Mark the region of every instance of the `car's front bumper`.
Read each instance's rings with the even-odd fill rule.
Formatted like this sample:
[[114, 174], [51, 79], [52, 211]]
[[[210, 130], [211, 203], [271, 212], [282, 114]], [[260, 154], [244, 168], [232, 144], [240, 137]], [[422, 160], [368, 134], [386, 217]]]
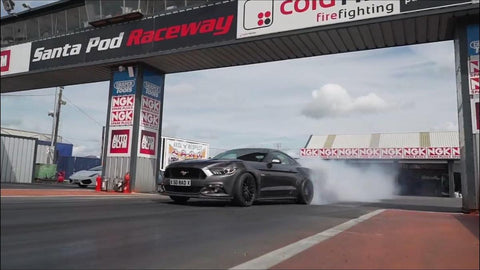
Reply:
[[232, 175], [216, 176], [209, 176], [204, 179], [187, 179], [191, 181], [191, 186], [180, 186], [170, 185], [170, 178], [164, 178], [162, 182], [157, 186], [157, 190], [160, 194], [170, 196], [178, 196], [195, 198], [199, 198], [223, 200], [229, 200], [233, 199], [233, 192], [236, 174]]

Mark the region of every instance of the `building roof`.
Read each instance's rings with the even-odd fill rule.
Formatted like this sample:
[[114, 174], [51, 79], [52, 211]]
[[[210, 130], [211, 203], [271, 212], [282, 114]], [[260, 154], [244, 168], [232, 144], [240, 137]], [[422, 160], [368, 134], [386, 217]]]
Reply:
[[[52, 134], [47, 134], [29, 131], [20, 130], [8, 128], [1, 127], [1, 134], [4, 135], [22, 136], [23, 137], [35, 138], [44, 141], [50, 141], [52, 136], [50, 135]], [[62, 142], [62, 138], [61, 136], [57, 136], [57, 142]]]
[[455, 131], [440, 131], [438, 132], [421, 132], [399, 133], [384, 133], [364, 134], [352, 135], [354, 134], [336, 135], [312, 135], [311, 137], [305, 146], [305, 148], [392, 148], [415, 147], [459, 147], [459, 134]]

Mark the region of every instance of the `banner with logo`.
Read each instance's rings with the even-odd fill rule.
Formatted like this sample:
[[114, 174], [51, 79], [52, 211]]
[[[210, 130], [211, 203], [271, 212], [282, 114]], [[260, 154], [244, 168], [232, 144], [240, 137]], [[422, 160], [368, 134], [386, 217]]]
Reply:
[[21, 44], [8, 47], [2, 48], [0, 53], [1, 65], [0, 72], [1, 76], [18, 73], [27, 72], [29, 71], [30, 58], [30, 54], [32, 42], [27, 43]]
[[139, 133], [138, 146], [139, 151], [137, 156], [140, 157], [150, 158], [155, 159], [157, 158], [157, 146], [159, 138], [158, 139], [158, 134], [157, 130], [153, 130], [145, 128], [140, 128]]
[[109, 141], [108, 148], [107, 156], [112, 157], [130, 157], [131, 150], [132, 134], [132, 126], [128, 127], [110, 127], [108, 141]]
[[140, 126], [150, 128], [154, 130], [158, 130], [160, 123], [160, 119], [162, 108], [163, 89], [164, 79], [164, 75], [157, 73], [148, 69], [145, 69], [143, 75], [142, 95], [141, 106], [141, 113]]
[[238, 8], [237, 38], [243, 38], [287, 31], [356, 21], [412, 12], [417, 12], [421, 10], [431, 9], [454, 5], [467, 4], [472, 3], [472, 0], [383, 0], [379, 1], [357, 0], [356, 1], [350, 0], [238, 0]]
[[113, 79], [113, 83], [112, 96], [110, 110], [110, 126], [129, 126], [133, 125], [135, 99], [136, 85], [136, 77], [131, 77], [127, 71], [118, 72], [114, 72]]
[[206, 143], [185, 140], [172, 138], [164, 138], [164, 146], [162, 162], [162, 169], [163, 169], [173, 162], [189, 159], [207, 159], [208, 155], [209, 145]]
[[184, 11], [142, 20], [108, 26], [78, 33], [32, 43], [30, 71], [81, 64], [136, 55], [142, 55], [156, 52], [160, 52], [225, 41], [234, 40], [236, 35], [235, 23], [236, 19], [236, 2], [232, 1]]
[[300, 151], [300, 157], [318, 157], [324, 159], [460, 159], [460, 151], [459, 147], [404, 147], [402, 148], [302, 148]]

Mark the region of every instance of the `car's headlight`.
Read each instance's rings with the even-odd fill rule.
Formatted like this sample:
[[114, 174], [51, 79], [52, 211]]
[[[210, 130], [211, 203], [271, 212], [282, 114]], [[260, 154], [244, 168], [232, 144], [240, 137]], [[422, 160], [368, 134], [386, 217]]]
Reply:
[[233, 167], [222, 167], [220, 168], [212, 168], [208, 169], [212, 172], [213, 175], [231, 175], [235, 173], [237, 169]]

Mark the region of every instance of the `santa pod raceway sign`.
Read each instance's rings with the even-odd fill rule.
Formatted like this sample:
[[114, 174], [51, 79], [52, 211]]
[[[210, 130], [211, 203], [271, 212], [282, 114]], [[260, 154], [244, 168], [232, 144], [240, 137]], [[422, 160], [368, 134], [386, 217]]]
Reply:
[[460, 159], [460, 151], [459, 147], [405, 147], [403, 148], [302, 148], [299, 154], [303, 157], [318, 157], [324, 159]]
[[421, 10], [432, 9], [455, 5], [469, 4], [476, 0], [377, 0], [373, 1], [369, 0], [238, 0], [238, 9], [237, 38], [241, 38], [301, 29], [369, 19], [412, 12], [416, 12]]
[[124, 24], [114, 25], [32, 43], [31, 49], [30, 66], [30, 71], [66, 66], [137, 55], [142, 55], [150, 53], [173, 50], [205, 44], [234, 40], [236, 35], [235, 23], [236, 19], [236, 1], [204, 7]]

